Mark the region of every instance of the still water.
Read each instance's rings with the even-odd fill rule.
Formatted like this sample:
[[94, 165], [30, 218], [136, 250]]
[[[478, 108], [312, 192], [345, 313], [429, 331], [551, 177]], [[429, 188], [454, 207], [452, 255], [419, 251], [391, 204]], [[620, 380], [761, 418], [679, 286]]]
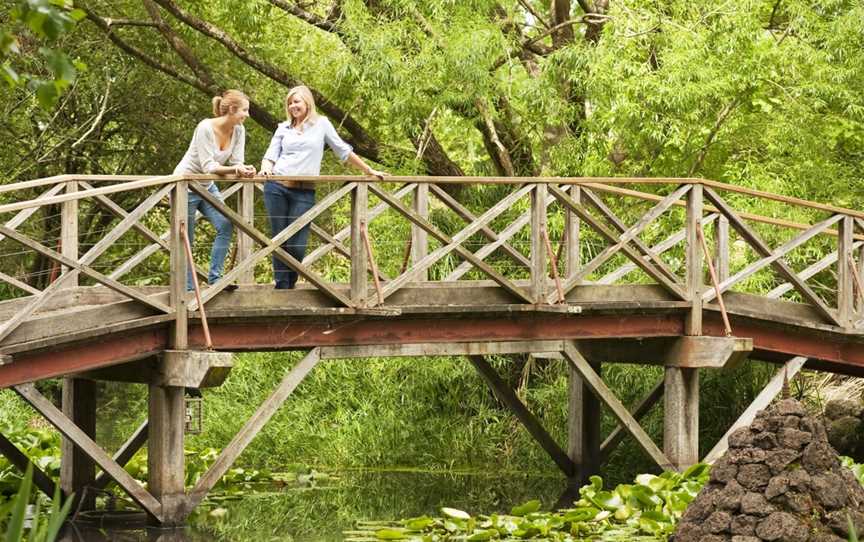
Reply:
[[394, 520], [425, 515], [437, 516], [442, 506], [458, 508], [473, 514], [507, 512], [514, 506], [532, 499], [541, 499], [545, 510], [553, 507], [567, 486], [563, 477], [541, 477], [510, 473], [435, 473], [411, 471], [363, 471], [340, 472], [327, 476], [305, 478], [298, 483], [260, 486], [241, 495], [224, 495], [207, 501], [190, 520], [190, 526], [182, 530], [168, 531], [142, 528], [140, 517], [106, 517], [89, 524], [77, 523], [67, 527], [60, 539], [64, 542], [215, 542], [340, 541], [361, 522]]

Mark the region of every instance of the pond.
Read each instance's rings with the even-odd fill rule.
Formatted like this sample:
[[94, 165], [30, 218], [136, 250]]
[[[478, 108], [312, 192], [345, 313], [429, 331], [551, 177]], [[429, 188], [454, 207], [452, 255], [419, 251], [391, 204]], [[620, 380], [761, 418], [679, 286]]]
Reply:
[[240, 494], [220, 494], [206, 502], [191, 519], [189, 527], [178, 532], [142, 528], [140, 519], [130, 518], [126, 525], [112, 525], [111, 517], [103, 518], [102, 524], [77, 524], [66, 528], [61, 539], [66, 542], [126, 541], [193, 542], [230, 541], [244, 542], [344, 540], [358, 534], [351, 532], [365, 523], [440, 514], [440, 508], [446, 506], [464, 510], [472, 514], [501, 512], [508, 513], [512, 507], [533, 499], [540, 499], [544, 510], [551, 509], [566, 488], [566, 480], [556, 476], [530, 476], [518, 473], [436, 472], [397, 470], [354, 470], [325, 475], [314, 473], [300, 477], [298, 482], [259, 485]]

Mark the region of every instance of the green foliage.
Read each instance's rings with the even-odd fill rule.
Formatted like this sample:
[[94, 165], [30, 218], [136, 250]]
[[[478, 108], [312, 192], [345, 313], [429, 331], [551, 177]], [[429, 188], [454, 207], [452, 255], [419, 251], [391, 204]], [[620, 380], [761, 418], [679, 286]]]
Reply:
[[59, 484], [55, 486], [55, 493], [46, 512], [42, 509], [43, 501], [36, 495], [36, 504], [28, 514], [28, 505], [31, 501], [32, 481], [32, 467], [28, 466], [15, 495], [7, 504], [0, 504], [0, 531], [5, 530], [4, 542], [53, 542], [56, 538], [63, 523], [71, 508], [73, 501], [70, 497], [64, 504], [61, 498]]
[[[35, 38], [54, 45], [62, 35], [71, 31], [77, 21], [85, 17], [85, 12], [79, 9], [71, 9], [71, 0], [17, 0], [9, 13], [11, 26], [0, 31], [0, 67], [3, 77], [9, 86], [13, 87], [25, 83], [34, 91], [41, 106], [47, 109], [55, 105], [60, 94], [74, 82], [77, 72], [85, 68], [84, 62], [74, 61], [61, 51], [47, 46], [38, 47], [31, 39]], [[41, 66], [28, 65], [34, 48], [41, 59]], [[40, 69], [44, 74], [31, 73], [25, 70]], [[24, 62], [23, 73], [19, 65]]]
[[433, 518], [426, 516], [408, 519], [395, 524], [363, 524], [351, 535], [373, 536], [380, 540], [427, 540], [455, 538], [469, 540], [517, 540], [538, 539], [564, 541], [634, 539], [641, 537], [654, 540], [668, 538], [687, 506], [695, 497], [708, 480], [709, 466], [698, 463], [683, 473], [665, 472], [658, 476], [647, 474], [639, 475], [633, 484], [622, 484], [609, 491], [603, 489], [603, 480], [598, 476], [592, 476], [590, 484], [580, 488], [580, 498], [571, 508], [550, 512], [540, 512], [540, 501], [529, 501], [512, 509], [510, 514], [498, 514], [473, 516], [461, 510], [446, 507], [441, 509], [441, 517]]

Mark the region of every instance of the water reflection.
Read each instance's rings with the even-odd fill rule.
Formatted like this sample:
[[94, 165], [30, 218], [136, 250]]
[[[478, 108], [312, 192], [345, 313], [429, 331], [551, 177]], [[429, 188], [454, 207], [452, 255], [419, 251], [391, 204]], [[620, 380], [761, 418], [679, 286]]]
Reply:
[[252, 541], [257, 542], [342, 540], [344, 531], [353, 529], [359, 521], [393, 520], [424, 515], [438, 515], [440, 507], [447, 506], [463, 509], [473, 514], [509, 511], [513, 506], [534, 498], [542, 499], [545, 508], [550, 509], [566, 487], [566, 481], [559, 477], [541, 477], [518, 474], [398, 472], [390, 471], [347, 471], [319, 482], [313, 479], [302, 486], [267, 487], [245, 494], [241, 498], [226, 496], [211, 499], [191, 518], [189, 527], [182, 530], [165, 530], [145, 529], [142, 522], [136, 524], [128, 522], [120, 528], [107, 523], [69, 526], [59, 540], [66, 542], [193, 542]]

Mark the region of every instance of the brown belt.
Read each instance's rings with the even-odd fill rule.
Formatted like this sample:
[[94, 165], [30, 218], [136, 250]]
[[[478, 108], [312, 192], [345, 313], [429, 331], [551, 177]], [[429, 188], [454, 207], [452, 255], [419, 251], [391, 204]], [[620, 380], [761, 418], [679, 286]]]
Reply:
[[315, 190], [317, 184], [313, 182], [297, 181], [275, 181], [279, 184], [288, 188], [302, 189]]

